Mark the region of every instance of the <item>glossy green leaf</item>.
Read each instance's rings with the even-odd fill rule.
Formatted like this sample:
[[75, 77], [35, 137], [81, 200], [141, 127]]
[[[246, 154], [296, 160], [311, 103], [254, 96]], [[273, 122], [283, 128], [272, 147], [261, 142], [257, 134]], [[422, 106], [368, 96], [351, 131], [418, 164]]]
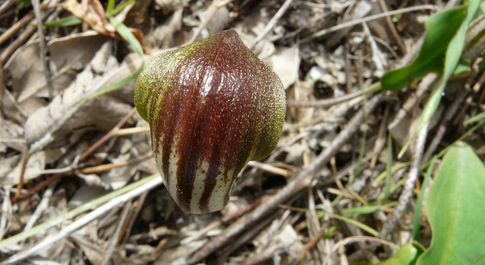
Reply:
[[485, 219], [483, 215], [485, 211], [485, 167], [471, 147], [462, 142], [458, 142], [449, 149], [443, 160], [429, 193], [426, 204], [426, 209], [433, 234], [432, 243], [429, 249], [418, 259], [418, 264], [424, 265], [431, 264], [485, 264], [485, 237], [483, 233], [485, 229]]
[[386, 89], [391, 90], [400, 90], [409, 84], [413, 80], [423, 76], [430, 72], [442, 72], [444, 63], [444, 54], [448, 46], [465, 19], [467, 14], [467, 6], [465, 6], [451, 9], [437, 13], [427, 19], [425, 24], [427, 33], [419, 54], [415, 61], [411, 64], [400, 69], [387, 72], [381, 79], [382, 86]]

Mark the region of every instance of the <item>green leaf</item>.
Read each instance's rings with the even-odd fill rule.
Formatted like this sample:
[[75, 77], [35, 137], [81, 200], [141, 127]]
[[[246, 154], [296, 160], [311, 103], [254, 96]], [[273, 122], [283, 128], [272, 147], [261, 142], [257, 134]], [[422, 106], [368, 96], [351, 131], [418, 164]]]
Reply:
[[137, 70], [137, 71], [133, 73], [121, 80], [101, 89], [79, 101], [80, 102], [81, 102], [99, 95], [109, 92], [118, 88], [126, 84], [137, 77], [143, 69], [144, 65], [142, 64]]
[[476, 115], [470, 118], [463, 123], [466, 125], [468, 125], [472, 123], [479, 122], [485, 119], [485, 112], [483, 112], [481, 113]]
[[[432, 117], [438, 107], [445, 86], [448, 80], [454, 72], [457, 66], [461, 56], [465, 42], [466, 31], [470, 22], [473, 18], [478, 8], [480, 0], [471, 0], [469, 5], [462, 8], [466, 8], [465, 18], [461, 24], [458, 30], [449, 43], [446, 52], [443, 74], [437, 84], [423, 110], [422, 114], [414, 131], [400, 152], [398, 157], [402, 156], [411, 142], [416, 137], [418, 133]], [[443, 21], [444, 25], [449, 25]], [[451, 10], [458, 10], [456, 8]], [[454, 24], [453, 22], [448, 24]]]
[[381, 83], [384, 89], [390, 90], [392, 91], [396, 91], [400, 90], [408, 85], [411, 81], [412, 69], [413, 65], [409, 65], [402, 68], [390, 71], [389, 71], [383, 75], [381, 79]]
[[419, 259], [418, 264], [485, 264], [485, 237], [483, 233], [485, 229], [485, 220], [483, 216], [485, 209], [485, 167], [471, 147], [460, 141], [451, 147], [445, 156], [427, 198], [426, 209], [433, 234], [431, 246]]
[[458, 76], [463, 75], [470, 73], [471, 70], [470, 65], [470, 61], [468, 60], [460, 60], [454, 71], [452, 75], [454, 76]]
[[[115, 18], [111, 16], [108, 16], [109, 22], [114, 26], [117, 31], [123, 38], [123, 39], [129, 43], [135, 52], [142, 56], [144, 55], [142, 47], [138, 40], [126, 26]], [[139, 68], [133, 73], [121, 80], [115, 83], [101, 89], [77, 102], [76, 104], [84, 101], [99, 95], [109, 92], [118, 88], [136, 78], [140, 74], [144, 67], [144, 61]]]
[[108, 19], [110, 23], [114, 26], [117, 32], [121, 35], [123, 39], [129, 43], [135, 52], [142, 56], [144, 54], [143, 49], [140, 43], [132, 33], [129, 29], [129, 28], [125, 26], [122, 22], [118, 21], [115, 17], [109, 16], [108, 15]]
[[123, 2], [117, 7], [112, 11], [111, 15], [115, 15], [121, 12], [125, 8], [133, 2], [135, 0], [130, 0]]
[[78, 17], [74, 16], [71, 16], [57, 20], [49, 22], [43, 23], [43, 26], [48, 27], [57, 27], [70, 26], [77, 25], [82, 23], [82, 20]]
[[428, 18], [425, 24], [427, 33], [419, 54], [413, 63], [400, 69], [387, 72], [381, 79], [382, 86], [386, 89], [395, 91], [400, 90], [409, 84], [413, 80], [423, 76], [431, 72], [442, 72], [444, 63], [444, 53], [460, 27], [467, 16], [467, 6], [463, 6], [439, 12]]
[[395, 255], [388, 259], [377, 263], [373, 262], [363, 262], [353, 263], [353, 265], [412, 265], [416, 264], [416, 260], [421, 254], [424, 250], [420, 244], [416, 242], [411, 242], [401, 247]]
[[388, 133], [387, 151], [386, 168], [386, 172], [385, 170], [386, 176], [386, 181], [382, 200], [384, 201], [388, 199], [390, 194], [391, 183], [392, 179], [392, 163], [393, 153], [392, 142], [392, 138], [390, 133]]
[[412, 242], [401, 247], [401, 249], [392, 257], [384, 261], [377, 263], [379, 265], [397, 265], [395, 264], [403, 265], [407, 265], [416, 264], [416, 261], [423, 251], [423, 248], [419, 244]]
[[108, 16], [112, 15], [114, 8], [115, 4], [115, 0], [108, 0], [107, 8], [106, 9], [106, 13]]
[[414, 212], [413, 231], [412, 229], [413, 238], [415, 241], [419, 241], [419, 237], [421, 221], [421, 214], [422, 202], [424, 198], [425, 192], [427, 188], [429, 180], [433, 171], [435, 163], [437, 156], [434, 156], [432, 159], [425, 176], [418, 199], [416, 203], [415, 214]]
[[16, 4], [18, 9], [20, 9], [29, 8], [31, 5], [31, 1], [29, 0], [20, 0], [19, 2], [18, 0]]
[[368, 204], [361, 207], [349, 208], [343, 210], [345, 214], [356, 214], [354, 215], [369, 214], [375, 212], [378, 210], [389, 207], [395, 206], [398, 203], [396, 202], [392, 202], [390, 203], [379, 205], [374, 205]]

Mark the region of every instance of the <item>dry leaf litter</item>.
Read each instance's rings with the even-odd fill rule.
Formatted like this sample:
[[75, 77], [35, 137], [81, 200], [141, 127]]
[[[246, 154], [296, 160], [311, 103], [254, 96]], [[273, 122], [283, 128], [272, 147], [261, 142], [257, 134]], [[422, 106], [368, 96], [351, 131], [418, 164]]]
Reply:
[[[419, 40], [424, 34], [424, 22], [433, 10], [424, 9], [395, 16], [392, 28], [381, 19], [357, 23], [318, 37], [319, 31], [384, 12], [377, 2], [382, 2], [391, 10], [428, 4], [440, 9], [446, 4], [440, 1], [320, 1], [292, 1], [279, 19], [271, 20], [288, 1], [236, 0], [232, 1], [144, 0], [131, 3], [117, 16], [140, 40], [146, 53], [143, 58], [132, 51], [104, 16], [105, 7], [97, 0], [68, 1], [62, 2], [52, 0], [41, 3], [41, 17], [47, 22], [75, 14], [85, 21], [80, 26], [44, 27], [45, 39], [41, 41], [34, 26], [25, 24], [2, 40], [0, 49], [3, 66], [1, 93], [0, 136], [0, 164], [1, 196], [0, 238], [5, 239], [50, 220], [68, 211], [157, 172], [151, 153], [147, 124], [133, 111], [133, 80], [114, 91], [83, 101], [87, 96], [134, 73], [142, 64], [165, 50], [204, 38], [227, 28], [234, 28], [245, 43], [281, 77], [289, 100], [307, 103], [338, 98], [361, 90], [378, 81], [385, 71], [395, 68], [419, 49]], [[243, 223], [248, 215], [291, 183], [300, 173], [313, 166], [315, 159], [327, 149], [334, 148], [334, 141], [372, 96], [356, 98], [320, 107], [293, 107], [289, 102], [284, 132], [274, 153], [265, 160], [250, 163], [241, 173], [233, 191], [229, 205], [221, 212], [199, 215], [187, 214], [178, 209], [161, 184], [112, 207], [62, 238], [22, 258], [24, 264], [275, 264], [347, 264], [360, 260], [378, 261], [392, 254], [387, 245], [367, 240], [369, 232], [333, 216], [338, 215], [353, 219], [379, 232], [392, 213], [394, 204], [378, 208], [370, 213], [353, 214], [346, 211], [367, 205], [383, 193], [385, 181], [377, 177], [385, 171], [387, 151], [387, 128], [391, 134], [395, 154], [405, 144], [418, 119], [429, 91], [415, 86], [398, 93], [387, 93], [347, 140], [340, 145], [328, 162], [317, 168], [306, 186], [266, 212], [257, 221], [226, 237], [235, 221]], [[0, 260], [6, 262], [16, 254], [31, 250], [50, 236], [58, 234], [88, 213], [70, 218], [0, 250]], [[0, 28], [4, 33], [22, 20], [35, 21], [31, 6], [21, 8], [17, 0], [0, 3]], [[399, 246], [410, 240], [416, 196], [412, 197], [402, 216], [390, 232], [390, 241]], [[387, 202], [397, 202], [408, 168], [404, 167], [391, 175], [394, 188]], [[469, 139], [481, 155], [485, 154], [483, 128]], [[429, 127], [430, 140], [442, 122], [446, 108], [441, 107]], [[464, 130], [458, 126], [450, 126], [438, 151]], [[455, 125], [478, 109], [476, 105], [455, 113], [453, 121]], [[444, 105], [450, 105], [455, 97], [466, 97], [451, 88], [444, 97]], [[424, 218], [422, 224], [422, 244], [429, 245], [430, 230]], [[410, 161], [414, 151], [411, 147], [401, 159], [394, 158], [395, 165]], [[450, 88], [463, 85], [464, 79], [457, 79]], [[47, 55], [47, 69], [43, 67], [42, 52]], [[343, 245], [344, 239], [353, 237], [358, 240]], [[133, 132], [120, 133], [129, 127]], [[406, 115], [398, 115], [405, 108]]]

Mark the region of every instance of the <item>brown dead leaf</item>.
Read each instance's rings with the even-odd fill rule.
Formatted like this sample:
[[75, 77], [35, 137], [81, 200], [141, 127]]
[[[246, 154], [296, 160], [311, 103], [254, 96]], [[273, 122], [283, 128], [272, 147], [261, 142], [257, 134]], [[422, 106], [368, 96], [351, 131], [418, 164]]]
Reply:
[[[67, 0], [63, 3], [59, 4], [59, 6], [65, 9], [81, 19], [86, 23], [94, 30], [104, 35], [123, 41], [125, 41], [116, 31], [115, 27], [106, 20], [105, 11], [101, 3], [97, 0], [81, 0], [81, 4], [76, 0]], [[143, 33], [137, 29], [129, 28], [131, 32], [137, 39], [140, 43], [142, 47], [146, 50], [146, 48], [143, 42]]]
[[[107, 38], [94, 31], [89, 30], [85, 32], [54, 39], [48, 42], [47, 46], [50, 56], [53, 76], [51, 77], [53, 86], [57, 92], [62, 92], [75, 79], [76, 73], [84, 69], [85, 65], [90, 62], [94, 55], [100, 48]], [[4, 67], [12, 78], [12, 83], [13, 93], [17, 103], [20, 104], [32, 98], [39, 98], [48, 96], [45, 79], [41, 66], [39, 42], [32, 42], [19, 49]]]
[[80, 4], [77, 0], [67, 0], [59, 5], [76, 16], [80, 18], [86, 23], [93, 29], [98, 32], [104, 35], [113, 36], [116, 31], [114, 27], [108, 22], [105, 16], [105, 12], [103, 7], [99, 1], [95, 0], [82, 0]]
[[[81, 100], [95, 91], [106, 85], [109, 79], [118, 75], [119, 66], [115, 59], [111, 54], [111, 47], [108, 42], [103, 45], [86, 68], [82, 72], [78, 74], [75, 80], [69, 87], [64, 90], [63, 94], [57, 96], [45, 107], [39, 109], [28, 118], [25, 124], [25, 138], [32, 151], [43, 147], [55, 141], [64, 141], [66, 136], [77, 129], [95, 125], [94, 126], [104, 131], [111, 129], [121, 117], [125, 116], [130, 111], [131, 107], [127, 104], [115, 100], [107, 95], [103, 95], [92, 99], [82, 103], [76, 104]], [[100, 113], [104, 115], [96, 115]]]

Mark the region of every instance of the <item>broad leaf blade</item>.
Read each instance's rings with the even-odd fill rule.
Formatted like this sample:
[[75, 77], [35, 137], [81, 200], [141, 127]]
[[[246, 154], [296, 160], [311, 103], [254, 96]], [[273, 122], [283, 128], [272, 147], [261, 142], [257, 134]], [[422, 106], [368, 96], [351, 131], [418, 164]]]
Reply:
[[432, 245], [419, 259], [418, 264], [485, 264], [485, 238], [482, 233], [485, 229], [485, 219], [482, 215], [485, 211], [485, 166], [475, 154], [472, 148], [460, 141], [448, 151], [436, 176], [427, 200], [426, 208], [433, 233]]
[[464, 46], [466, 31], [478, 8], [480, 0], [471, 0], [469, 4], [466, 8], [465, 18], [462, 22], [458, 30], [451, 40], [447, 48], [446, 53], [443, 74], [440, 79], [425, 107], [416, 127], [413, 133], [399, 154], [398, 157], [402, 156], [411, 142], [416, 137], [418, 133], [432, 117], [438, 107], [444, 88], [446, 85], [448, 80], [455, 71], [460, 59]]
[[427, 33], [419, 54], [413, 63], [400, 69], [387, 72], [381, 79], [382, 86], [386, 89], [395, 91], [400, 90], [405, 87], [413, 80], [423, 76], [431, 72], [441, 72], [445, 63], [444, 56], [446, 50], [457, 32], [464, 23], [463, 22], [467, 16], [467, 6], [462, 6], [437, 13], [427, 19], [425, 24]]

